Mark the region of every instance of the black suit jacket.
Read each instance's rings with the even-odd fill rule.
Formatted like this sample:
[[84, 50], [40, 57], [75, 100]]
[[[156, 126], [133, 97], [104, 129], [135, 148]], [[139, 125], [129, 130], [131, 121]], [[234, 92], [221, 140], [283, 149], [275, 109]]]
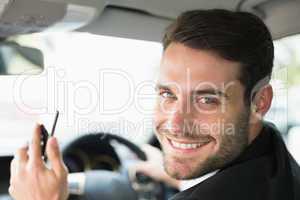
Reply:
[[300, 169], [298, 165], [289, 153], [278, 131], [273, 125], [265, 123], [261, 133], [238, 158], [223, 168], [215, 175], [209, 178], [195, 186], [177, 194], [171, 200], [257, 200], [300, 200]]

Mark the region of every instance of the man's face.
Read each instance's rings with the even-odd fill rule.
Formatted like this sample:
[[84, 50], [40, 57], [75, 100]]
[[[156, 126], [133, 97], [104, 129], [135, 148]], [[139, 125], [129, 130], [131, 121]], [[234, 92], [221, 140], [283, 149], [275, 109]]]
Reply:
[[217, 169], [223, 166], [234, 159], [245, 149], [248, 144], [249, 109], [244, 105], [244, 88], [238, 80], [239, 72], [239, 63], [228, 61], [210, 52], [202, 50], [195, 50], [178, 43], [172, 43], [165, 51], [161, 63], [159, 80], [157, 86], [158, 99], [155, 111], [155, 120], [156, 134], [161, 144], [164, 155], [164, 163], [167, 173], [171, 176], [178, 179], [189, 179], [198, 177], [204, 174]]

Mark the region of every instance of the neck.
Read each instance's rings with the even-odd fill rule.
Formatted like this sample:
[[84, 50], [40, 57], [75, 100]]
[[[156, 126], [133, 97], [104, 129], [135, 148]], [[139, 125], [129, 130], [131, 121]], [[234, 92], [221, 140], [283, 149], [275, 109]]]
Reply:
[[248, 144], [251, 144], [256, 137], [260, 134], [263, 127], [262, 121], [258, 122], [249, 126], [249, 131]]

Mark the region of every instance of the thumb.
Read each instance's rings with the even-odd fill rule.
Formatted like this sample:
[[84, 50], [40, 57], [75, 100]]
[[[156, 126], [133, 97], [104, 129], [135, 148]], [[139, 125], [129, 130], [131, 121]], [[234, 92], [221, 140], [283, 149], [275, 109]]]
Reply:
[[63, 160], [62, 162], [62, 157], [60, 152], [58, 143], [56, 138], [55, 137], [51, 137], [48, 141], [46, 150], [49, 161], [55, 174], [59, 176], [62, 175], [64, 167]]

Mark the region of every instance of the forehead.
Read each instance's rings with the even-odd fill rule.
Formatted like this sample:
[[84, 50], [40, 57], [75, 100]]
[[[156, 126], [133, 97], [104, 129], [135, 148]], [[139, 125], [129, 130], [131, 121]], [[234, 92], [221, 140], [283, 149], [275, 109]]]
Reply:
[[239, 70], [239, 63], [226, 60], [215, 54], [211, 52], [204, 50], [197, 50], [187, 47], [182, 44], [176, 43], [172, 43], [165, 51], [162, 58], [160, 69], [160, 75], [159, 80], [160, 84], [175, 83], [184, 88], [188, 83], [191, 88], [196, 87], [200, 85], [213, 85], [217, 87], [228, 84], [232, 84], [234, 82], [238, 82]]

